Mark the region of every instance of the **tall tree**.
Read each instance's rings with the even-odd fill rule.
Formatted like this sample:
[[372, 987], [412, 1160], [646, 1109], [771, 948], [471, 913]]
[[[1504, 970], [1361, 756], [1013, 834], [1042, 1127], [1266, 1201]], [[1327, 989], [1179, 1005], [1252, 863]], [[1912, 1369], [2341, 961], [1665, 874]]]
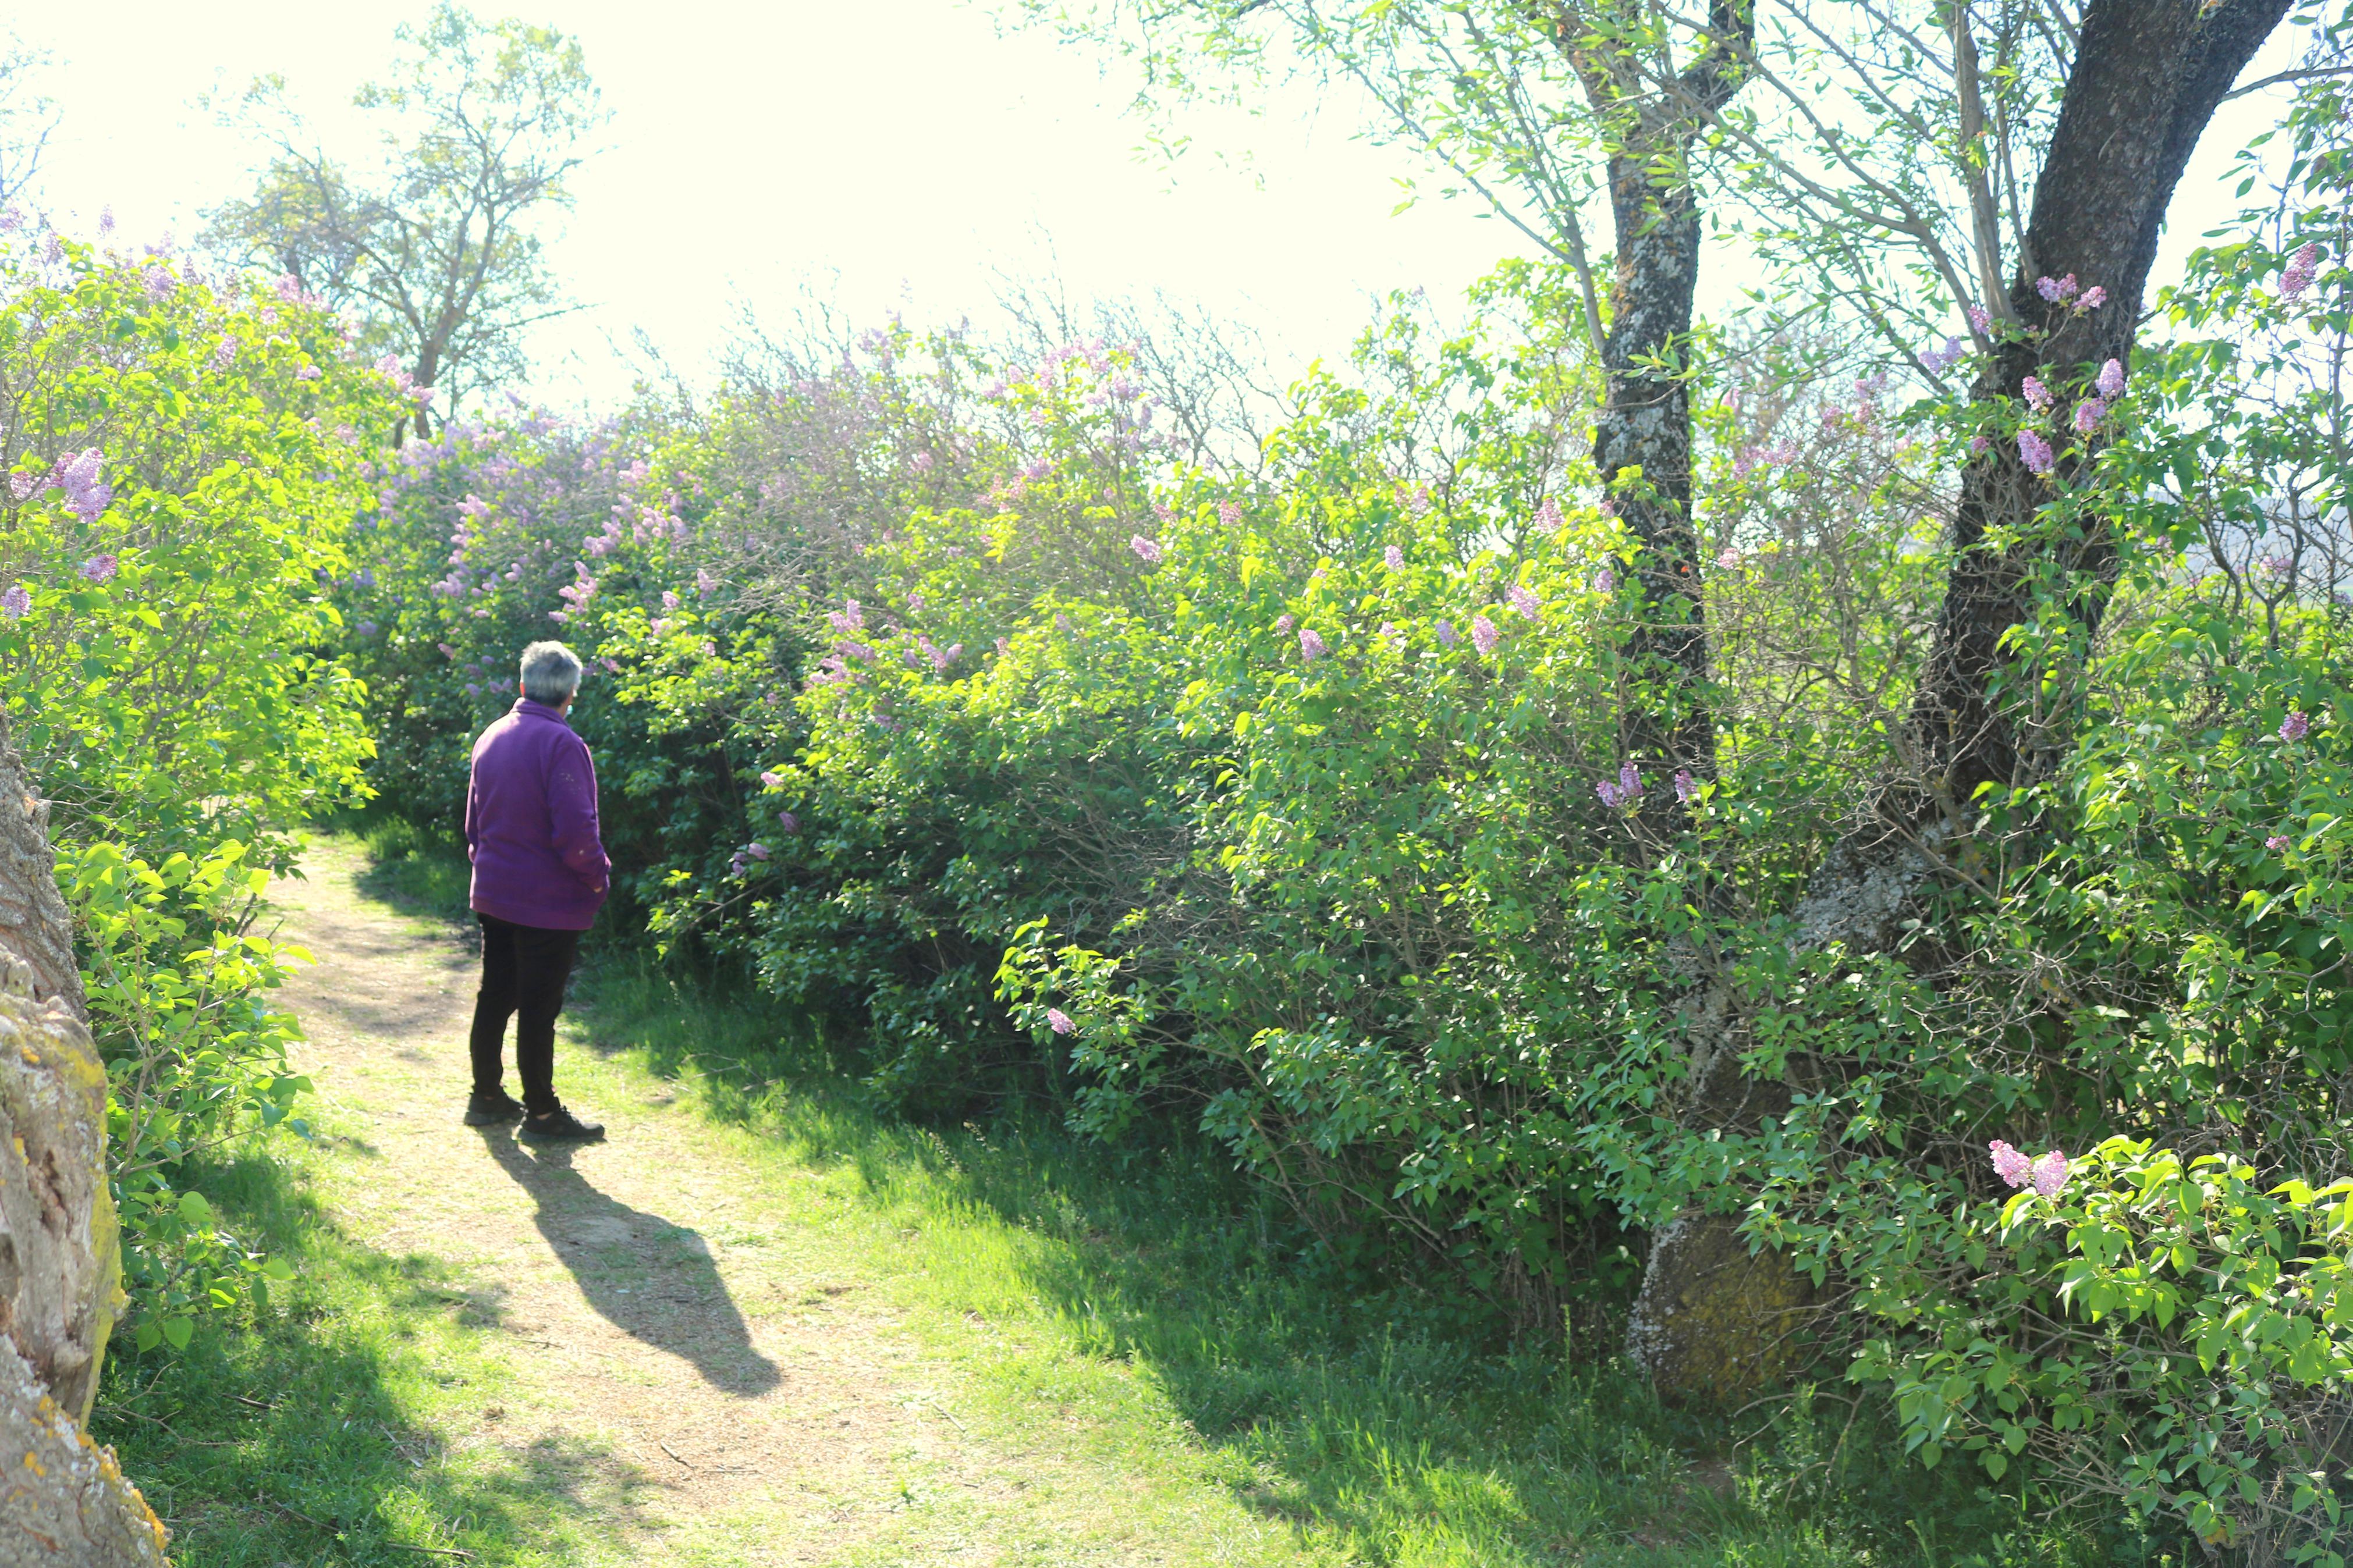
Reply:
[[39, 90], [39, 76], [48, 63], [48, 56], [12, 38], [0, 47], [0, 210], [7, 209], [30, 195], [59, 115], [55, 102]]
[[235, 263], [266, 266], [360, 319], [359, 342], [368, 353], [396, 356], [420, 390], [419, 429], [446, 418], [470, 395], [522, 371], [528, 329], [571, 308], [547, 266], [536, 218], [573, 202], [566, 181], [587, 156], [586, 140], [605, 120], [578, 42], [554, 30], [510, 19], [488, 24], [444, 0], [423, 26], [396, 31], [404, 50], [388, 79], [363, 87], [354, 102], [384, 118], [380, 167], [360, 174], [322, 149], [289, 100], [283, 77], [258, 79], [225, 117], [270, 149], [252, 195], [213, 210], [206, 240]]
[[[2049, 778], [2071, 744], [2073, 706], [2048, 694], [2070, 689], [2115, 578], [2119, 543], [2104, 518], [2054, 515], [2052, 486], [2085, 470], [2100, 446], [2096, 431], [2054, 453], [2010, 432], [2018, 410], [2046, 401], [2061, 431], [2077, 405], [2103, 396], [2096, 380], [2110, 361], [2129, 364], [2162, 224], [2189, 156], [2220, 103], [2288, 10], [2289, 0], [2093, 0], [2077, 15], [2052, 0], [1928, 0], [1910, 7], [1864, 4], [1851, 7], [1910, 63], [1903, 79], [1936, 85], [1906, 103], [1890, 85], [1900, 74], [1822, 25], [1825, 5], [1789, 11], [1828, 47], [1850, 91], [1884, 111], [1908, 149], [1950, 159], [1955, 209], [1937, 212], [1928, 184], [1873, 163], [1846, 129], [1812, 117], [1795, 75], [1760, 59], [1755, 72], [1785, 94], [1799, 128], [1777, 146], [1754, 121], [1718, 121], [1754, 151], [1790, 234], [1805, 233], [1802, 218], [1909, 245], [1960, 305], [1974, 303], [1979, 368], [1968, 397], [1985, 438], [1957, 478], [1951, 563], [1933, 642], [1884, 786], [1814, 874], [1797, 913], [1800, 945], [1840, 943], [1855, 955], [1884, 952], [1944, 871], [1964, 859], [1983, 790], [2024, 787]], [[1760, 1354], [1789, 1301], [1739, 1259], [1732, 1218], [1691, 1212], [1659, 1235], [1630, 1328], [1631, 1346], [1670, 1394], [1714, 1394], [1727, 1340], [1747, 1340]], [[1778, 1086], [1750, 1079], [1737, 1048], [1747, 1020], [1721, 994], [1694, 1008], [1692, 1116], [1727, 1127], [1775, 1110]], [[2005, 37], [2039, 37], [2059, 82], [2055, 112], [2033, 119], [1987, 112], [1972, 13], [1981, 8], [2026, 24]], [[1866, 266], [1829, 248], [1815, 258], [1865, 287]], [[2056, 610], [2068, 635], [2019, 637]], [[2031, 85], [2032, 68], [2005, 66], [2008, 80]]]
[[[1637, 696], [1625, 711], [1625, 750], [1644, 766], [1712, 773], [1715, 735], [1703, 689], [1709, 660], [1693, 512], [1689, 342], [1701, 258], [1702, 207], [1693, 160], [1712, 123], [1740, 89], [1752, 52], [1754, 0], [1712, 0], [1696, 17], [1650, 0], [1461, 0], [1448, 4], [1363, 0], [1198, 0], [1165, 7], [1023, 0], [1029, 14], [1051, 20], [1067, 37], [1126, 51], [1144, 68], [1144, 104], [1156, 114], [1190, 97], [1240, 97], [1294, 60], [1298, 70], [1359, 91], [1373, 103], [1370, 135], [1413, 148], [1455, 181], [1447, 194], [1472, 194], [1575, 274], [1584, 332], [1604, 369], [1607, 393], [1593, 430], [1593, 460], [1618, 514], [1643, 548], [1636, 574], [1643, 603], [1629, 648]], [[1606, 198], [1615, 247], [1611, 258], [1596, 258], [1585, 235], [1587, 207]], [[1683, 806], [1664, 789], [1647, 792], [1641, 808], [1661, 827]], [[1605, 291], [1599, 273], [1602, 260], [1613, 261]]]

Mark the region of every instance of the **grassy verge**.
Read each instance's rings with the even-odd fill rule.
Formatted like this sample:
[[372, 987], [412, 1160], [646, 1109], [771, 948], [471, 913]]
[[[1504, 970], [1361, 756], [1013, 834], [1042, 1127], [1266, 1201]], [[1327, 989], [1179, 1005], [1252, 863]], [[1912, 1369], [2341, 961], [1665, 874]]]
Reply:
[[[879, 1113], [819, 1030], [762, 1004], [607, 950], [578, 985], [561, 1065], [566, 1094], [611, 1113], [620, 1138], [638, 1116], [691, 1114], [711, 1148], [763, 1196], [757, 1235], [712, 1237], [728, 1247], [772, 1247], [828, 1281], [794, 1309], [822, 1315], [834, 1290], [857, 1290], [918, 1353], [938, 1414], [1008, 1459], [1004, 1485], [981, 1495], [948, 1484], [937, 1463], [903, 1456], [889, 1519], [819, 1561], [842, 1564], [1120, 1563], [1122, 1524], [1148, 1518], [1157, 1538], [1198, 1540], [1193, 1562], [1642, 1568], [2077, 1563], [2116, 1561], [2088, 1540], [2031, 1530], [2014, 1501], [1903, 1465], [1835, 1400], [1790, 1412], [1759, 1443], [1734, 1451], [1723, 1429], [1662, 1412], [1619, 1364], [1574, 1364], [1558, 1338], [1506, 1344], [1459, 1328], [1409, 1281], [1376, 1293], [1339, 1289], [1290, 1226], [1201, 1146], [1106, 1151], [1032, 1121], [923, 1128]], [[504, 1373], [495, 1336], [468, 1318], [462, 1285], [427, 1253], [394, 1257], [337, 1230], [315, 1194], [355, 1179], [348, 1127], [313, 1144], [284, 1143], [209, 1173], [206, 1190], [261, 1245], [297, 1264], [299, 1280], [252, 1321], [203, 1336], [185, 1356], [120, 1357], [110, 1370], [98, 1427], [178, 1531], [187, 1565], [422, 1562], [421, 1547], [518, 1565], [630, 1559], [618, 1526], [630, 1506], [587, 1453], [535, 1451], [518, 1463], [448, 1440]], [[381, 837], [367, 890], [421, 913], [463, 909], [463, 866], [407, 841]], [[681, 1560], [734, 1563], [719, 1544], [677, 1542]]]

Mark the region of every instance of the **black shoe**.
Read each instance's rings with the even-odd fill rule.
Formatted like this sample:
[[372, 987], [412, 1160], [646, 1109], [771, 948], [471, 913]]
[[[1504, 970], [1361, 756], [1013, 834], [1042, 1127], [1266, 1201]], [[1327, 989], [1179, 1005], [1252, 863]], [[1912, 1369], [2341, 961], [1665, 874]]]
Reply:
[[544, 1141], [590, 1142], [602, 1141], [606, 1134], [602, 1124], [582, 1121], [559, 1103], [551, 1112], [525, 1116], [518, 1133], [520, 1139], [533, 1142]]
[[491, 1126], [517, 1120], [525, 1114], [525, 1106], [501, 1089], [489, 1096], [477, 1092], [470, 1095], [463, 1120], [467, 1126]]

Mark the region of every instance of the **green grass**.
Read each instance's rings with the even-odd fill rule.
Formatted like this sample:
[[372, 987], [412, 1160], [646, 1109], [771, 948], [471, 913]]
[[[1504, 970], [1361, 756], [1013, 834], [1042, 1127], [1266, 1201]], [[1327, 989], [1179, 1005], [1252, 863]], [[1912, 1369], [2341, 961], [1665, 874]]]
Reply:
[[[562, 1067], [566, 1093], [608, 1108], [641, 1104], [663, 1085], [764, 1194], [763, 1226], [776, 1243], [821, 1258], [919, 1351], [944, 1414], [991, 1447], [1119, 1478], [1119, 1506], [1169, 1538], [1202, 1540], [1204, 1562], [1638, 1568], [2000, 1565], [2143, 1560], [2026, 1528], [2015, 1502], [1895, 1461], [1871, 1422], [1826, 1397], [1734, 1450], [1723, 1426], [1664, 1413], [1614, 1360], [1572, 1363], [1557, 1335], [1507, 1342], [1460, 1323], [1417, 1281], [1345, 1289], [1282, 1216], [1199, 1145], [1106, 1151], [1031, 1121], [924, 1128], [882, 1115], [845, 1070], [844, 1053], [807, 1021], [608, 949], [578, 986]], [[259, 1244], [297, 1264], [299, 1279], [253, 1321], [204, 1334], [185, 1356], [120, 1356], [111, 1364], [97, 1426], [179, 1534], [180, 1562], [192, 1565], [427, 1562], [401, 1546], [465, 1549], [489, 1563], [624, 1561], [629, 1498], [586, 1451], [533, 1452], [518, 1463], [441, 1437], [503, 1375], [493, 1337], [468, 1319], [460, 1286], [427, 1256], [392, 1258], [338, 1231], [314, 1194], [350, 1178], [351, 1158], [332, 1137], [309, 1147], [289, 1141], [209, 1173], [203, 1185]], [[892, 1522], [827, 1562], [919, 1564], [953, 1541], [955, 1562], [1117, 1562], [1087, 1543], [1118, 1537], [1098, 1493], [1014, 1477], [1005, 1496], [978, 1499], [907, 1458]], [[463, 909], [463, 866], [423, 845], [379, 838], [368, 890], [427, 914]], [[690, 1561], [733, 1562], [715, 1549], [674, 1542]]]

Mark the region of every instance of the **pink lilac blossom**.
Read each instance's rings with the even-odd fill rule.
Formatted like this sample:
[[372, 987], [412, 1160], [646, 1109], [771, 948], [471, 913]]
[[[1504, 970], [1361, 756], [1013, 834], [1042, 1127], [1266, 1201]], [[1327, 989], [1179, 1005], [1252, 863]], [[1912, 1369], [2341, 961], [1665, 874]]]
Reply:
[[2285, 835], [2272, 835], [2264, 840], [2265, 849], [2275, 852], [2284, 851], [2291, 847], [2291, 839]]
[[1384, 552], [1385, 563], [1391, 570], [1402, 570], [1405, 564], [1405, 558], [1400, 547], [1391, 543]]
[[19, 583], [0, 593], [0, 613], [5, 613], [11, 621], [20, 619], [32, 608], [29, 594], [24, 584]]
[[2289, 712], [2279, 726], [2278, 732], [2283, 740], [2292, 742], [2304, 740], [2309, 732], [2310, 721], [2307, 714], [2298, 710]]
[[799, 824], [797, 815], [787, 810], [777, 814], [777, 822], [782, 832], [787, 835], [797, 834]]
[[770, 858], [770, 851], [764, 842], [754, 841], [744, 845], [744, 851], [753, 860], [765, 861]]
[[1717, 567], [1726, 570], [1736, 570], [1742, 563], [1742, 552], [1736, 547], [1728, 547], [1720, 552], [1716, 560]]
[[1998, 1139], [1990, 1142], [1989, 1146], [1994, 1170], [1998, 1177], [2013, 1188], [2023, 1187], [2030, 1180], [2031, 1163], [2028, 1157], [2005, 1142]]
[[1595, 581], [1596, 586], [1600, 593], [1607, 594], [1614, 593], [1617, 584], [1617, 579], [1614, 571], [1605, 568], [1597, 574]]
[[1295, 618], [1287, 613], [1278, 617], [1275, 623], [1275, 627], [1279, 632], [1287, 634], [1291, 632], [1295, 624]]
[[1966, 309], [1965, 313], [1974, 331], [1979, 334], [1989, 334], [1991, 327], [1991, 314], [1983, 305], [1970, 304]]
[[2066, 1184], [2069, 1173], [2069, 1160], [2059, 1151], [2052, 1149], [2033, 1162], [2031, 1173], [2032, 1185], [2038, 1194], [2047, 1199], [2055, 1197]]
[[2094, 286], [2084, 291], [2075, 301], [2073, 308], [2075, 313], [2080, 314], [2097, 310], [2105, 305], [2107, 296], [2104, 286]]
[[696, 576], [696, 590], [699, 595], [707, 596], [716, 590], [719, 585], [719, 580], [707, 569], [698, 569]]
[[1472, 628], [1472, 639], [1478, 652], [1483, 656], [1492, 654], [1501, 641], [1501, 633], [1491, 619], [1482, 615], [1473, 617]]
[[2316, 242], [2306, 242], [2295, 252], [2283, 274], [2279, 287], [2280, 297], [2284, 300], [2296, 300], [2308, 289], [2316, 274], [2319, 254]]
[[110, 552], [93, 556], [85, 561], [80, 567], [80, 576], [95, 584], [103, 584], [111, 580], [117, 574], [119, 563], [118, 555]]
[[1962, 339], [1956, 337], [1947, 337], [1942, 348], [1925, 351], [1919, 355], [1922, 365], [1932, 374], [1940, 375], [1960, 361], [1968, 351]]
[[1972, 437], [1969, 446], [1970, 451], [1974, 454], [1983, 454], [1990, 448], [1991, 444], [1990, 437], [1982, 432]]
[[1241, 521], [1242, 510], [1239, 503], [1228, 501], [1219, 503], [1217, 510], [1220, 522], [1229, 527], [1236, 525]]
[[94, 446], [69, 458], [60, 460], [54, 480], [65, 490], [68, 509], [90, 521], [103, 512], [112, 498], [113, 489], [100, 478], [104, 459], [101, 450]]
[[1507, 591], [1506, 596], [1515, 611], [1530, 621], [1539, 620], [1542, 607], [1541, 602], [1534, 593], [1523, 584], [1514, 584]]
[[2063, 302], [2076, 295], [2078, 287], [2075, 275], [2071, 273], [2056, 280], [2046, 276], [2038, 279], [2035, 285], [2037, 291], [2047, 301], [2054, 303]]
[[22, 502], [47, 487], [47, 477], [37, 473], [12, 472], [8, 477], [8, 487], [14, 500]]
[[1408, 499], [1406, 504], [1409, 513], [1416, 519], [1425, 516], [1431, 508], [1431, 498], [1427, 485], [1419, 485]]
[[2052, 451], [2047, 440], [2038, 432], [2030, 429], [2021, 431], [2018, 437], [2018, 447], [2021, 460], [2030, 470], [2038, 475], [2048, 475], [2052, 471], [2054, 461]]
[[1547, 531], [1557, 533], [1567, 525], [1557, 499], [1547, 497], [1538, 508], [1532, 521], [1535, 526]]
[[2022, 378], [2021, 393], [2026, 402], [2038, 413], [2048, 413], [2052, 406], [2053, 400], [2045, 384], [2036, 375], [2029, 374]]
[[1158, 563], [1163, 558], [1164, 551], [1157, 542], [1140, 534], [1131, 536], [1130, 547], [1138, 557], [1146, 563]]
[[2078, 436], [2088, 437], [2096, 430], [2107, 413], [2106, 404], [2100, 398], [2088, 398], [2078, 404], [2073, 416], [2073, 428]]
[[2097, 375], [2095, 384], [2097, 391], [2103, 398], [2112, 401], [2121, 395], [2126, 384], [2126, 374], [2118, 359], [2110, 358], [2104, 363]]
[[1075, 1025], [1071, 1016], [1059, 1008], [1048, 1008], [1047, 1020], [1050, 1030], [1057, 1035], [1067, 1036], [1074, 1032]]
[[1326, 645], [1319, 634], [1312, 628], [1302, 628], [1297, 636], [1303, 658], [1311, 662], [1324, 656], [1327, 651]]
[[[836, 632], [844, 633], [862, 629], [863, 624], [862, 608], [859, 601], [853, 598], [846, 600], [844, 609], [827, 613], [828, 623]], [[674, 607], [675, 595], [665, 594], [666, 607]]]
[[[682, 601], [680, 595], [673, 591], [666, 590], [662, 595], [662, 604], [665, 610], [675, 611], [681, 607]], [[851, 601], [851, 608], [855, 610], [855, 602]]]
[[322, 372], [315, 364], [305, 364], [297, 370], [295, 379], [301, 382], [310, 382], [321, 379]]
[[996, 649], [1000, 658], [1009, 655], [1010, 647], [1009, 637], [1000, 636], [995, 641]]

